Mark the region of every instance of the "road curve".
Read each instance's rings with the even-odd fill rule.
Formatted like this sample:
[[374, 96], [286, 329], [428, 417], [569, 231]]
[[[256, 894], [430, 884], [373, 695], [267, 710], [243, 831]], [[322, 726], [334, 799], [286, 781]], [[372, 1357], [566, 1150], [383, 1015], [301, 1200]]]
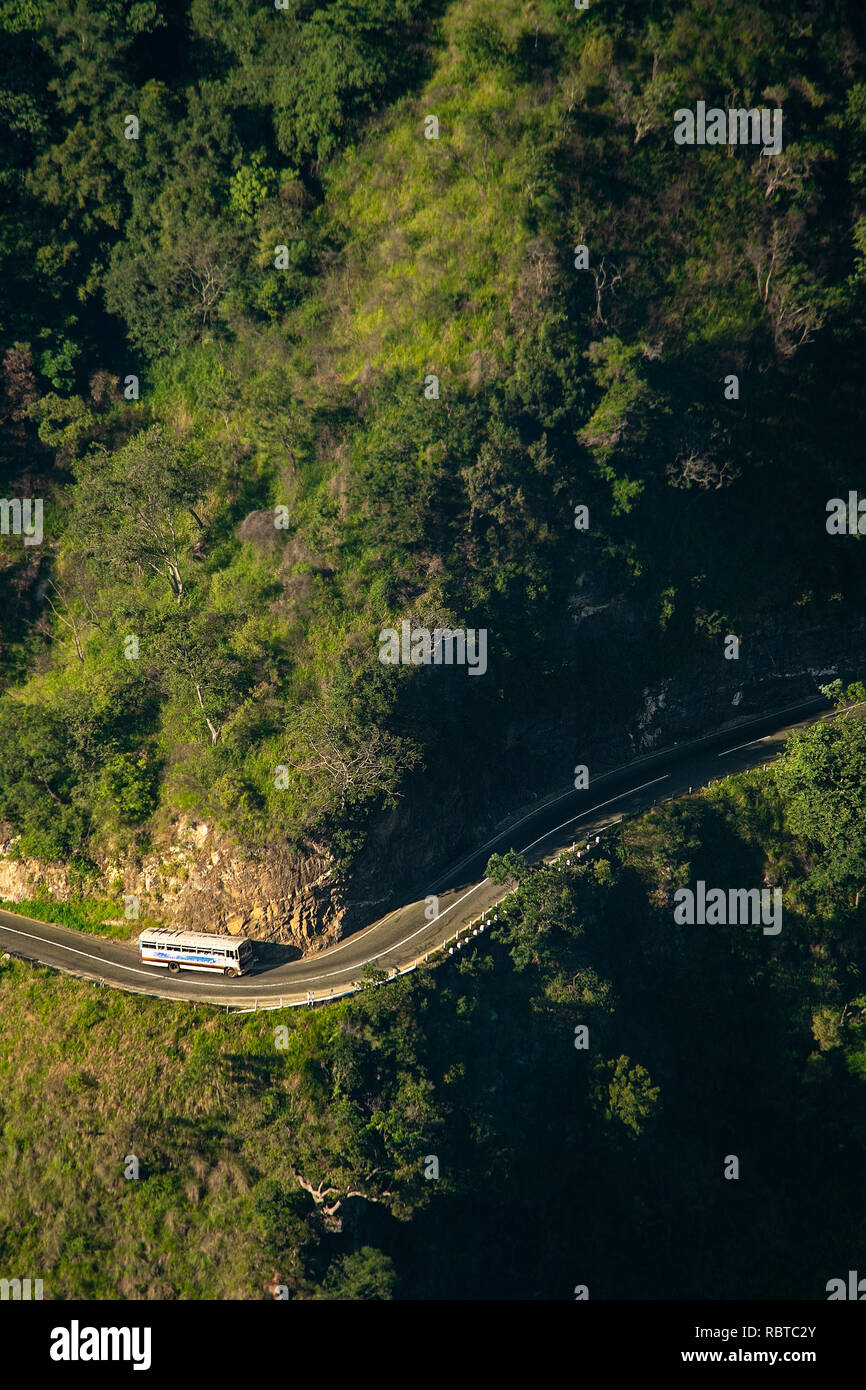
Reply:
[[[527, 813], [520, 814], [484, 844], [471, 851], [430, 883], [427, 891], [335, 945], [311, 957], [292, 961], [290, 949], [259, 943], [253, 972], [236, 980], [203, 977], [190, 973], [170, 978], [162, 969], [139, 964], [136, 944], [108, 940], [0, 910], [0, 950], [113, 987], [173, 999], [217, 1004], [240, 1010], [323, 1002], [358, 989], [364, 964], [370, 963], [390, 975], [410, 970], [504, 898], [506, 891], [482, 877], [489, 855], [515, 849], [532, 862], [548, 859], [630, 814], [724, 776], [765, 763], [778, 755], [789, 731], [828, 716], [829, 704], [821, 695], [786, 709], [732, 724], [705, 737], [636, 759], [624, 767], [590, 780], [590, 788], [553, 795]], [[427, 897], [438, 895], [438, 916], [431, 922], [425, 915]]]

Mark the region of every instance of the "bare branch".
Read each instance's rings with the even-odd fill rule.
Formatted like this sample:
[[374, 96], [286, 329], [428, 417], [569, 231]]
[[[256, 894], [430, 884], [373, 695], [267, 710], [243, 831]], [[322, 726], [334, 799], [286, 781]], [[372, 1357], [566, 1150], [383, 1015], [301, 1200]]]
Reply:
[[202, 698], [200, 685], [196, 684], [195, 688], [198, 698], [200, 706], [211, 735], [213, 744], [217, 743], [221, 729], [215, 728], [205, 712]]

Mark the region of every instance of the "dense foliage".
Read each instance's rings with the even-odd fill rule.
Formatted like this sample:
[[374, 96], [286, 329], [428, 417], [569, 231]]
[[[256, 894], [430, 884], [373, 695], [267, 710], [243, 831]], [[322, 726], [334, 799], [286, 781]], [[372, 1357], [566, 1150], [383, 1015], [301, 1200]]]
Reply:
[[[778, 766], [740, 776], [623, 825], [587, 864], [529, 869], [512, 859], [504, 869], [519, 882], [495, 933], [461, 956], [323, 1008], [239, 1016], [139, 999], [8, 962], [0, 967], [0, 1265], [44, 1278], [47, 1297], [264, 1298], [275, 1283], [295, 1298], [569, 1298], [584, 1284], [591, 1298], [824, 1299], [828, 1280], [856, 1267], [866, 1234], [862, 1203], [866, 1125], [866, 897], [866, 780], [846, 781], [866, 755], [866, 724], [852, 716], [795, 737]], [[756, 926], [678, 926], [671, 891], [700, 877], [710, 884], [782, 886], [783, 931], [768, 937]], [[801, 812], [844, 785], [850, 833], [817, 847]], [[141, 1163], [138, 1178], [123, 1177], [132, 1155]], [[724, 1177], [731, 1155], [739, 1158], [739, 1178]]]
[[[566, 779], [575, 731], [600, 704], [612, 720], [634, 716], [646, 685], [704, 662], [713, 686], [726, 631], [758, 645], [767, 625], [795, 634], [834, 624], [825, 657], [844, 661], [857, 612], [862, 546], [824, 531], [825, 502], [860, 482], [866, 221], [866, 25], [861, 4], [810, 0], [595, 0], [585, 13], [563, 3], [405, 0], [211, 6], [155, 0], [3, 0], [0, 96], [0, 244], [6, 269], [0, 314], [0, 492], [46, 499], [44, 545], [0, 536], [0, 813], [27, 852], [50, 858], [92, 854], [112, 840], [147, 841], [178, 809], [209, 815], [247, 843], [324, 841], [348, 861], [364, 842], [371, 820], [403, 793], [430, 801], [455, 792], [470, 809]], [[488, 675], [378, 664], [377, 631], [400, 621], [489, 629]], [[696, 101], [783, 106], [784, 151], [675, 145], [673, 110]], [[723, 377], [740, 376], [740, 400], [724, 399]], [[589, 506], [589, 531], [572, 524], [579, 504]], [[589, 247], [589, 269], [575, 270], [577, 245]], [[620, 625], [593, 629], [593, 611]]]

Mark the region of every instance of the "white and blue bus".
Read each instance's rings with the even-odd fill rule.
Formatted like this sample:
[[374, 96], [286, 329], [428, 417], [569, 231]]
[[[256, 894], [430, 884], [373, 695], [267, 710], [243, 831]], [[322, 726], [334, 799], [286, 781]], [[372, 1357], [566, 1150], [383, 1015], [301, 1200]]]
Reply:
[[233, 978], [247, 972], [253, 960], [253, 949], [249, 940], [224, 935], [197, 933], [164, 928], [154, 928], [139, 935], [139, 957], [142, 964], [166, 967], [170, 973], [176, 974], [182, 969], [220, 973]]

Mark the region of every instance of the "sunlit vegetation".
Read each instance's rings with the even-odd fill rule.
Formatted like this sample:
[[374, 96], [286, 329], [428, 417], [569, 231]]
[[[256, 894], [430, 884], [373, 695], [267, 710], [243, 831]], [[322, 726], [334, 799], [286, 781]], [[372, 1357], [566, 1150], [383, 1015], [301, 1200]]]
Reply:
[[[293, 1298], [571, 1298], [575, 1282], [587, 1283], [593, 1298], [823, 1299], [827, 1280], [863, 1243], [862, 1177], [866, 1119], [866, 1005], [863, 930], [866, 907], [866, 778], [848, 789], [849, 833], [819, 847], [803, 822], [866, 755], [866, 725], [854, 716], [792, 738], [784, 760], [625, 823], [582, 866], [503, 866], [516, 885], [493, 934], [460, 956], [319, 1009], [239, 1015], [125, 995], [12, 961], [0, 962], [0, 1266], [38, 1273], [53, 1298], [266, 1298], [281, 1283]], [[783, 886], [784, 929], [773, 938], [752, 926], [677, 926], [672, 915], [672, 887], [701, 878], [713, 883]], [[738, 1154], [742, 1173], [735, 1183], [722, 1176], [727, 1154]]]
[[[459, 789], [468, 814], [556, 780], [530, 750], [531, 735], [552, 746], [599, 706], [623, 723], [639, 709], [644, 686], [706, 661], [724, 631], [830, 629], [828, 661], [850, 657], [843, 635], [858, 618], [862, 547], [826, 537], [824, 503], [858, 484], [863, 402], [855, 371], [863, 330], [866, 45], [859, 6], [596, 0], [584, 14], [556, 2], [376, 0], [278, 11], [248, 0], [227, 9], [37, 1], [0, 7], [8, 74], [1, 104], [4, 288], [0, 325], [0, 489], [46, 497], [46, 544], [28, 549], [14, 535], [0, 538], [1, 815], [29, 854], [59, 860], [159, 838], [177, 811], [208, 815], [245, 844], [325, 842], [348, 867], [377, 819], [402, 796], [415, 806]], [[400, 620], [488, 628], [491, 658], [485, 680], [441, 680], [428, 670], [379, 666], [376, 633]], [[672, 111], [699, 98], [784, 107], [784, 152], [674, 146]], [[579, 583], [621, 626], [585, 638], [573, 607]], [[740, 400], [723, 399], [726, 373], [741, 376]], [[573, 529], [575, 504], [590, 506], [590, 531]], [[589, 269], [574, 269], [577, 245], [589, 248]]]

